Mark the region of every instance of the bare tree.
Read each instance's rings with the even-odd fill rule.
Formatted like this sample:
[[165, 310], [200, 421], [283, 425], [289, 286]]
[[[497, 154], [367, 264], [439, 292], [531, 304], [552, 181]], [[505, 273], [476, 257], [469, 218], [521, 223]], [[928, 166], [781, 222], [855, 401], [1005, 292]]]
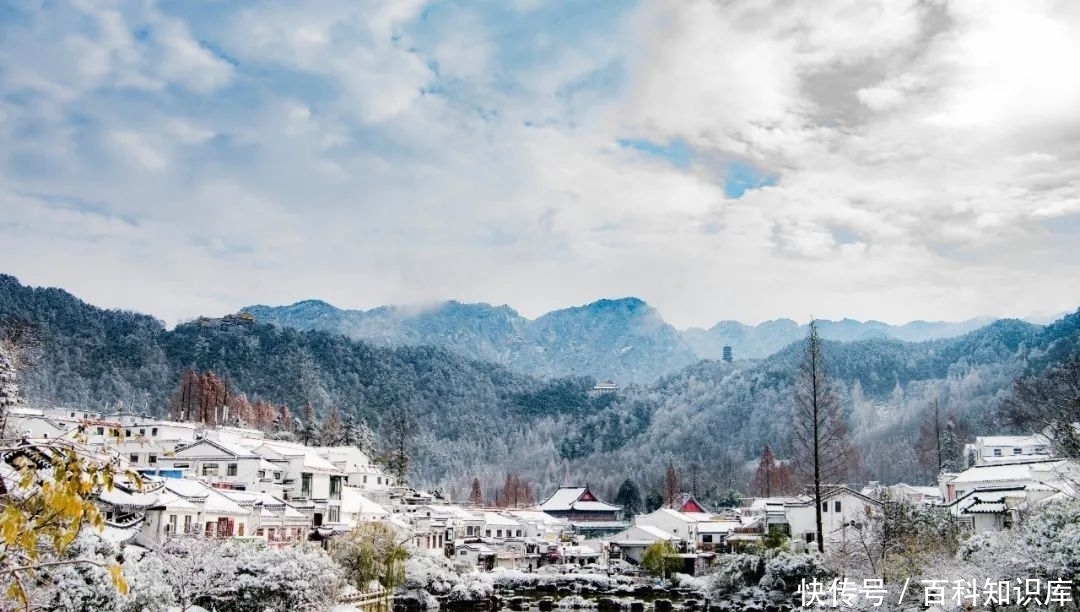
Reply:
[[821, 342], [815, 321], [811, 321], [802, 356], [797, 366], [794, 384], [792, 440], [797, 459], [794, 465], [802, 481], [810, 487], [816, 510], [816, 539], [819, 552], [824, 553], [824, 538], [821, 505], [822, 498], [830, 485], [839, 484], [856, 466], [858, 458], [854, 448], [850, 443], [843, 419], [840, 397], [828, 375]]
[[770, 497], [774, 495], [788, 495], [792, 493], [793, 486], [789, 467], [783, 463], [777, 462], [770, 446], [766, 444], [751, 484], [751, 494], [760, 497]]

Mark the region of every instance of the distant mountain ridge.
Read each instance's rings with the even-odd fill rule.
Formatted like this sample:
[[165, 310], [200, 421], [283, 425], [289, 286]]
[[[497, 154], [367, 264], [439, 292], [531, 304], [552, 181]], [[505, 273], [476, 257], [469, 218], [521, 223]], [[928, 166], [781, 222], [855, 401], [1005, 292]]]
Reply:
[[[385, 346], [437, 346], [474, 359], [494, 362], [536, 376], [584, 375], [626, 383], [646, 383], [679, 370], [701, 359], [722, 359], [724, 346], [732, 346], [735, 359], [762, 359], [805, 337], [808, 327], [786, 318], [749, 326], [735, 321], [721, 321], [710, 329], [692, 328], [681, 331], [666, 322], [654, 308], [638, 298], [603, 299], [586, 305], [553, 311], [530, 321], [509, 306], [447, 301], [426, 308], [384, 306], [365, 311], [340, 309], [320, 300], [307, 300], [284, 306], [253, 305], [243, 309], [262, 322], [295, 329], [326, 331]], [[993, 319], [979, 318], [955, 323], [917, 321], [897, 326], [875, 321], [819, 321], [822, 337], [845, 342], [878, 338], [917, 342], [959, 336], [991, 323]]]

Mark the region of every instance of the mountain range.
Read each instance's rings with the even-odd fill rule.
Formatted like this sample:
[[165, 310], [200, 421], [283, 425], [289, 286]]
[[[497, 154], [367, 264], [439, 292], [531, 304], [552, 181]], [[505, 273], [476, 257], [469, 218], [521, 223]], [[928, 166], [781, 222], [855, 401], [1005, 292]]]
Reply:
[[[308, 300], [285, 306], [254, 305], [242, 309], [262, 322], [303, 330], [326, 331], [383, 346], [439, 346], [469, 358], [498, 363], [516, 371], [544, 377], [582, 375], [625, 383], [648, 383], [703, 359], [722, 359], [724, 346], [730, 346], [735, 359], [762, 359], [807, 336], [807, 327], [787, 318], [754, 325], [725, 320], [708, 329], [694, 328], [679, 330], [665, 321], [658, 311], [641, 300], [630, 298], [600, 300], [583, 306], [556, 310], [530, 321], [510, 307], [449, 301], [425, 308], [386, 306], [364, 311], [340, 309], [320, 300]], [[841, 341], [887, 338], [916, 342], [958, 336], [990, 323], [992, 319], [980, 318], [955, 323], [918, 321], [896, 326], [876, 321], [819, 321], [822, 338]]]
[[[37, 327], [42, 341], [22, 385], [31, 403], [126, 409], [161, 415], [185, 368], [213, 371], [228, 382], [231, 391], [289, 406], [295, 415], [308, 402], [322, 415], [333, 407], [381, 432], [395, 410], [408, 410], [416, 424], [411, 475], [416, 485], [442, 487], [456, 498], [464, 497], [473, 478], [497, 488], [509, 472], [517, 472], [543, 495], [562, 483], [590, 482], [603, 497], [612, 498], [624, 478], [634, 479], [646, 494], [661, 490], [667, 464], [675, 466], [706, 503], [743, 484], [766, 443], [782, 458], [790, 457], [791, 398], [800, 345], [794, 343], [761, 360], [700, 360], [647, 384], [629, 384], [610, 394], [590, 393], [596, 380], [586, 376], [538, 378], [492, 362], [465, 357], [445, 348], [426, 346], [383, 346], [333, 333], [226, 319], [202, 319], [169, 329], [149, 315], [95, 308], [62, 290], [25, 287], [12, 277], [0, 275], [0, 321], [16, 317]], [[917, 429], [933, 399], [970, 434], [1009, 433], [994, 410], [1019, 375], [1037, 372], [1080, 351], [1079, 311], [1045, 326], [1003, 319], [956, 337], [914, 342], [878, 337], [847, 342], [824, 341], [825, 362], [841, 396], [848, 425], [862, 457], [862, 469], [852, 478], [927, 483], [932, 475], [916, 462], [913, 447]], [[600, 306], [609, 314], [648, 309], [638, 302], [617, 301]], [[589, 327], [593, 334], [623, 333], [624, 327], [603, 318]]]

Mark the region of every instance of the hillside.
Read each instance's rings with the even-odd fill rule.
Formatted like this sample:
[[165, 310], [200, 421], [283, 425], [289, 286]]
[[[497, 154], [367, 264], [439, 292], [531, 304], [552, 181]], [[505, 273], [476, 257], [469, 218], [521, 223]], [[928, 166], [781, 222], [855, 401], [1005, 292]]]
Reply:
[[[546, 491], [563, 482], [588, 481], [610, 498], [623, 478], [634, 477], [646, 492], [657, 488], [669, 460], [685, 475], [695, 464], [702, 497], [718, 496], [739, 480], [767, 442], [785, 457], [792, 374], [799, 347], [794, 345], [758, 362], [698, 361], [649, 385], [625, 385], [618, 395], [589, 396], [593, 379], [584, 377], [543, 380], [515, 372], [502, 365], [466, 358], [444, 348], [378, 346], [325, 332], [213, 321], [194, 322], [170, 330], [146, 315], [97, 309], [60, 290], [23, 288], [13, 277], [0, 277], [0, 317], [17, 316], [33, 321], [42, 331], [46, 342], [37, 367], [24, 383], [35, 402], [75, 404], [96, 407], [121, 405], [159, 414], [184, 367], [213, 370], [229, 380], [231, 388], [297, 409], [310, 400], [321, 412], [333, 405], [364, 420], [376, 431], [391, 408], [406, 405], [419, 423], [414, 480], [419, 483], [443, 485], [463, 496], [473, 476], [494, 484], [514, 469]], [[1018, 374], [1039, 369], [1080, 349], [1080, 311], [1044, 328], [1012, 320], [999, 321], [959, 337], [915, 343], [879, 338], [849, 342], [826, 341], [826, 358], [844, 396], [849, 422], [865, 462], [864, 479], [911, 480], [929, 477], [914, 464], [913, 435], [928, 401], [935, 397], [974, 434], [1002, 430], [993, 420], [994, 408]], [[582, 338], [623, 332], [615, 323], [578, 330]], [[643, 305], [619, 301], [601, 305], [620, 317]], [[549, 331], [563, 328], [567, 323], [556, 318], [545, 322]]]

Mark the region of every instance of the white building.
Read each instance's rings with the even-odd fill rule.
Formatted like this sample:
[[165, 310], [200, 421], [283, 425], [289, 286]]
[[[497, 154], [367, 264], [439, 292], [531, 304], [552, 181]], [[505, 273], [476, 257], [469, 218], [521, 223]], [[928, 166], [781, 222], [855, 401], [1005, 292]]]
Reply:
[[697, 519], [678, 511], [667, 508], [660, 508], [651, 513], [634, 517], [634, 524], [638, 526], [652, 526], [660, 529], [687, 543], [688, 549], [682, 552], [692, 552], [698, 542]]
[[982, 465], [970, 468], [958, 474], [946, 474], [941, 477], [939, 484], [945, 503], [951, 503], [973, 491], [1000, 488], [1020, 488], [1036, 484], [1046, 485], [1058, 490], [1075, 480], [1076, 465], [1072, 461], [1047, 459], [1011, 463]]
[[1049, 439], [1039, 434], [1025, 436], [978, 436], [974, 443], [965, 445], [965, 457], [971, 467], [1048, 458], [1052, 457], [1052, 446]]
[[[852, 538], [851, 530], [867, 525], [870, 517], [881, 513], [881, 504], [876, 500], [844, 486], [835, 485], [829, 487], [822, 493], [821, 506], [822, 527], [825, 549], [827, 550]], [[799, 502], [786, 504], [785, 511], [791, 539], [807, 544], [807, 548], [815, 548], [817, 536], [815, 500], [811, 497], [802, 495]]]

